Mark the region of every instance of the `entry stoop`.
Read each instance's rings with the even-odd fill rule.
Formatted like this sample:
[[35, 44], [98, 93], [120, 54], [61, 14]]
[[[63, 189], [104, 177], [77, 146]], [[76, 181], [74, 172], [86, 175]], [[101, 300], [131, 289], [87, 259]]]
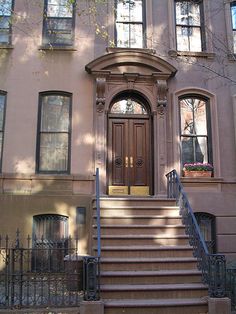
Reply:
[[[208, 313], [208, 288], [201, 281], [201, 274], [197, 267], [197, 260], [193, 257], [192, 248], [188, 242], [188, 237], [185, 232], [179, 213], [174, 201], [169, 199], [139, 198], [101, 198], [101, 297], [104, 303], [104, 314], [111, 314], [121, 313], [134, 314], [204, 314]], [[93, 238], [94, 244], [94, 253], [96, 256], [96, 242], [97, 238], [96, 213], [94, 208], [94, 234]]]

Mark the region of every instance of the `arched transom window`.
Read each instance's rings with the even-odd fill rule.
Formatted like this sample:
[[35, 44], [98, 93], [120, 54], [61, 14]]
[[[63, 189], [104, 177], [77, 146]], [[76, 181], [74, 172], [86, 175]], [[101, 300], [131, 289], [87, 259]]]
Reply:
[[148, 114], [147, 110], [143, 104], [137, 100], [135, 100], [131, 98], [127, 97], [129, 98], [119, 100], [114, 103], [111, 108], [110, 113], [117, 114]]

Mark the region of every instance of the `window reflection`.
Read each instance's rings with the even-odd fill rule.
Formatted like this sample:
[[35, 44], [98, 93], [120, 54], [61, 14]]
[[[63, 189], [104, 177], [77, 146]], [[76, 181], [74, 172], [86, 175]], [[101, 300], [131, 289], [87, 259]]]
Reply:
[[129, 99], [125, 99], [115, 102], [112, 106], [112, 107], [110, 111], [111, 113], [122, 114], [147, 114], [147, 111], [145, 107], [140, 103], [135, 100], [128, 98]]

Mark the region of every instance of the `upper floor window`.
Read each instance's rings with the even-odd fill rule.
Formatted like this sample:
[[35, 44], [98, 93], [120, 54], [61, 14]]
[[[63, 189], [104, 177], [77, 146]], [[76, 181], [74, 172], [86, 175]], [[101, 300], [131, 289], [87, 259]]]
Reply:
[[0, 0], [0, 44], [11, 44], [11, 38], [12, 20], [13, 4], [13, 0]]
[[39, 121], [38, 130], [37, 160], [37, 168], [38, 172], [51, 173], [69, 173], [69, 159], [70, 145], [71, 129], [70, 125], [71, 117], [71, 95], [66, 93], [45, 93], [40, 95]]
[[236, 2], [233, 2], [231, 5], [231, 14], [232, 22], [233, 38], [233, 52], [236, 53]]
[[204, 50], [203, 43], [203, 14], [202, 1], [184, 0], [175, 0], [176, 26], [176, 36], [177, 50], [182, 51], [190, 51], [199, 52]]
[[75, 14], [75, 1], [61, 0], [45, 0], [44, 14], [43, 37], [43, 45], [50, 45], [54, 46], [58, 45], [67, 46], [73, 45], [74, 36]]
[[5, 113], [6, 101], [6, 96], [5, 94], [0, 92], [0, 170], [1, 172], [2, 158], [2, 150], [3, 146], [4, 130]]
[[144, 48], [144, 7], [143, 0], [116, 0], [116, 46], [120, 47], [133, 48]]
[[202, 98], [196, 97], [187, 96], [180, 99], [180, 130], [182, 158], [182, 164], [195, 162], [212, 163], [211, 135], [210, 112], [209, 104], [207, 100]]

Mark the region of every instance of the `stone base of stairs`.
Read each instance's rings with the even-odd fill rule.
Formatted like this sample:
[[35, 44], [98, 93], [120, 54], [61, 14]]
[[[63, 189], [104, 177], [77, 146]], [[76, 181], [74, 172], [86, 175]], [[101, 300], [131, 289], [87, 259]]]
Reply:
[[130, 299], [126, 300], [125, 299], [121, 300], [105, 300], [105, 308], [106, 314], [119, 314], [123, 313], [128, 314], [179, 314], [177, 313], [186, 314], [208, 314], [207, 298], [191, 299], [165, 299], [157, 300], [159, 299], [138, 300], [134, 300]]

